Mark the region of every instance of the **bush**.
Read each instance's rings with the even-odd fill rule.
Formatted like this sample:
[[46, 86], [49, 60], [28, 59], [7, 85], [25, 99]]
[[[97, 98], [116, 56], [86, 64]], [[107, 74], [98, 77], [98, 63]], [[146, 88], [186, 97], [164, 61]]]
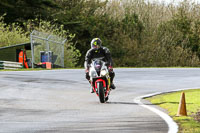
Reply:
[[16, 44], [24, 43], [30, 41], [29, 37], [26, 35], [28, 35], [27, 32], [24, 31], [22, 27], [20, 27], [17, 23], [13, 23], [9, 25], [8, 26], [5, 22], [4, 24], [4, 16], [1, 16], [0, 19], [0, 47], [13, 45]]

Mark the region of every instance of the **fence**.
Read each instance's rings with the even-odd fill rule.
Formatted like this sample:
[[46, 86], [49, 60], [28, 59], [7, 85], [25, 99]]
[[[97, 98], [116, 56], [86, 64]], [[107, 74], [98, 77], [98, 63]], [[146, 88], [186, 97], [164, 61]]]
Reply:
[[22, 63], [16, 62], [4, 61], [0, 61], [0, 69], [18, 69], [22, 68]]
[[32, 58], [32, 68], [34, 68], [35, 64], [39, 63], [40, 62], [51, 62], [53, 66], [51, 67], [64, 67], [64, 45], [67, 40], [67, 39], [61, 37], [46, 33], [40, 32], [35, 30], [31, 33], [30, 38], [31, 36], [31, 40]]

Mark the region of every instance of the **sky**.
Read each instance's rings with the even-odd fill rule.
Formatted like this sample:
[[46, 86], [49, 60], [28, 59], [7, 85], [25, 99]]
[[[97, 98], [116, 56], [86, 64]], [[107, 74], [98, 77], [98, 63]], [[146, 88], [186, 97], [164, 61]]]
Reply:
[[[163, 2], [167, 4], [168, 4], [174, 1], [175, 4], [179, 4], [177, 3], [181, 2], [185, 0], [149, 0], [147, 1], [158, 2]], [[200, 0], [190, 0], [191, 2], [200, 3]]]

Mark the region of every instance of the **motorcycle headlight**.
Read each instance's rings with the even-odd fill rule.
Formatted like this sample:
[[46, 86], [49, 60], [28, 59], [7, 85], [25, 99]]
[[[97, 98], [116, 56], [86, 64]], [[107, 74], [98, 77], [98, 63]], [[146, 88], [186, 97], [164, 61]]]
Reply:
[[104, 76], [107, 74], [106, 70], [101, 70], [101, 75]]

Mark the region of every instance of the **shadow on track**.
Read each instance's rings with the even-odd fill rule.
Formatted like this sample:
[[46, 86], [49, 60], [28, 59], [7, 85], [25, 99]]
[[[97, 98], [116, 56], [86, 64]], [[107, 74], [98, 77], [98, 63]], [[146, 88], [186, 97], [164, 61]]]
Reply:
[[107, 102], [107, 104], [119, 104], [132, 105], [137, 105], [137, 103], [129, 102]]

